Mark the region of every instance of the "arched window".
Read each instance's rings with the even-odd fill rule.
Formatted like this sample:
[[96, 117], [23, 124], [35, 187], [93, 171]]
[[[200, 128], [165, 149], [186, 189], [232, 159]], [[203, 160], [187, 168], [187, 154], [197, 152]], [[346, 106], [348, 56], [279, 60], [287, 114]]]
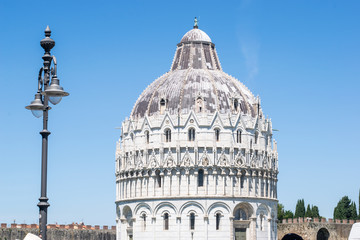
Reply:
[[161, 179], [160, 172], [158, 169], [155, 174], [156, 174], [157, 183], [159, 188], [161, 188]]
[[195, 129], [194, 128], [190, 128], [188, 131], [188, 140], [191, 141], [195, 141]]
[[166, 129], [165, 132], [165, 142], [171, 142], [171, 130], [170, 129]]
[[143, 222], [143, 231], [147, 230], [146, 229], [146, 214], [144, 213], [142, 214]]
[[244, 188], [244, 174], [242, 174], [240, 178], [240, 184], [241, 188]]
[[233, 103], [234, 109], [235, 110], [233, 111], [238, 112], [239, 102], [238, 104], [238, 99], [234, 99], [234, 105]]
[[169, 214], [167, 213], [165, 213], [163, 217], [164, 219], [164, 230], [169, 230]]
[[190, 230], [195, 230], [195, 215], [196, 214], [192, 213], [190, 215]]
[[163, 98], [160, 100], [160, 114], [163, 114], [165, 112], [166, 106], [167, 101]]
[[242, 138], [242, 134], [241, 130], [237, 130], [237, 132], [236, 139], [237, 143], [241, 143], [242, 139], [240, 138]]
[[258, 142], [258, 132], [255, 132], [255, 139], [254, 143], [257, 144]]
[[202, 97], [198, 97], [196, 100], [196, 108], [198, 113], [201, 113], [203, 110], [203, 101]]
[[218, 129], [215, 129], [215, 140], [218, 141], [219, 141], [220, 137], [220, 129], [216, 128]]
[[160, 106], [165, 106], [166, 104], [165, 99], [162, 98], [160, 101]]
[[198, 171], [198, 187], [202, 187], [204, 182], [204, 171], [205, 170], [201, 169], [199, 170]]
[[127, 224], [128, 227], [132, 227], [133, 225], [133, 219], [132, 210], [129, 208], [131, 207], [125, 206], [123, 210], [123, 216], [126, 220]]
[[220, 228], [220, 221], [221, 215], [222, 214], [218, 213], [216, 215], [216, 230], [219, 230]]
[[149, 144], [149, 137], [150, 139], [149, 131], [145, 131], [145, 135], [146, 143]]
[[246, 213], [242, 208], [238, 208], [240, 209], [237, 209], [235, 213], [235, 217], [234, 220], [248, 220], [248, 218]]

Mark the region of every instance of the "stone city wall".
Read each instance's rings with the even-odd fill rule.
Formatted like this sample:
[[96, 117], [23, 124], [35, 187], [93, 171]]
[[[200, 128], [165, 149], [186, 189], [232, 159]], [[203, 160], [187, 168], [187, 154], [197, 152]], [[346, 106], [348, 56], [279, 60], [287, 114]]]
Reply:
[[290, 218], [288, 219], [284, 219], [282, 220], [282, 224], [302, 223], [306, 222], [323, 223], [334, 223], [341, 224], [339, 223], [348, 224], [353, 224], [357, 222], [360, 222], [360, 220], [351, 220], [343, 219], [344, 220], [336, 219], [335, 220], [330, 218], [328, 220], [325, 218], [320, 218], [322, 219], [316, 218], [296, 218], [292, 219]]
[[[77, 224], [63, 225], [52, 224], [48, 224], [47, 237], [48, 240], [116, 240], [116, 235], [115, 226], [108, 227], [103, 225], [101, 229], [99, 225], [92, 226], [90, 225]], [[2, 223], [0, 230], [0, 240], [20, 240], [24, 239], [27, 233], [39, 234], [39, 226], [36, 224], [26, 225], [28, 224], [10, 224]]]
[[277, 227], [278, 231], [278, 239], [280, 240], [288, 234], [295, 234], [301, 237], [305, 240], [316, 240], [319, 233], [319, 231], [329, 235], [329, 240], [347, 240], [352, 226], [356, 222], [360, 222], [360, 220], [348, 220], [330, 219], [326, 220], [325, 218], [313, 218], [315, 219], [307, 218], [298, 218], [296, 219], [283, 219], [281, 224], [280, 222]]

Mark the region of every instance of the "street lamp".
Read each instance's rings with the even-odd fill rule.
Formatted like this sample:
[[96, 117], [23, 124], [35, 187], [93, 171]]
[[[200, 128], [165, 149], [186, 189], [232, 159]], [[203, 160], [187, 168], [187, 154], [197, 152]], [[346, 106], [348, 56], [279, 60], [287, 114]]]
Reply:
[[[62, 97], [70, 95], [66, 92], [65, 92], [59, 84], [59, 80], [57, 77], [57, 62], [55, 56], [51, 56], [50, 51], [55, 45], [55, 41], [50, 38], [51, 31], [48, 25], [45, 31], [45, 38], [40, 41], [40, 45], [45, 51], [43, 58], [43, 67], [40, 69], [38, 77], [38, 89], [34, 99], [30, 105], [26, 106], [26, 109], [31, 110], [33, 115], [38, 118], [43, 116], [43, 129], [40, 133], [42, 137], [42, 149], [41, 182], [41, 194], [38, 205], [40, 213], [39, 219], [40, 231], [40, 235], [43, 240], [47, 239], [46, 229], [47, 231], [47, 209], [50, 205], [48, 202], [47, 193], [47, 163], [48, 141], [48, 137], [51, 133], [47, 130], [48, 118], [48, 112], [51, 108], [48, 103], [49, 101], [54, 105], [60, 102]], [[51, 69], [51, 63], [55, 66]]]

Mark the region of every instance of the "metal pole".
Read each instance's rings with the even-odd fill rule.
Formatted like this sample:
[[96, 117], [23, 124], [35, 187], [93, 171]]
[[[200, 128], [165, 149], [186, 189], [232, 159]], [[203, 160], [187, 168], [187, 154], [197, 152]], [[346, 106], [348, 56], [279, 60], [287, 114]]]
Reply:
[[51, 205], [48, 203], [47, 192], [47, 164], [48, 142], [48, 137], [51, 133], [47, 130], [48, 112], [48, 101], [47, 97], [43, 97], [45, 98], [44, 102], [45, 110], [44, 108], [43, 125], [43, 129], [40, 133], [42, 137], [42, 152], [41, 175], [41, 195], [39, 199], [40, 202], [38, 204], [40, 215], [39, 214], [40, 235], [43, 240], [47, 240], [47, 208]]
[[[40, 231], [40, 235], [43, 240], [47, 240], [47, 208], [51, 205], [48, 203], [47, 192], [47, 167], [48, 145], [48, 137], [51, 133], [47, 130], [48, 120], [48, 113], [49, 109], [48, 102], [48, 96], [42, 96], [44, 108], [43, 113], [43, 129], [40, 133], [42, 137], [42, 145], [41, 182], [41, 194], [38, 205], [40, 214], [39, 219]], [[39, 42], [45, 51], [43, 58], [44, 64], [44, 87], [43, 91], [45, 91], [49, 84], [50, 80], [50, 68], [52, 57], [49, 51], [55, 46], [55, 42], [50, 38], [51, 34], [49, 27], [47, 27], [45, 31], [45, 38]]]

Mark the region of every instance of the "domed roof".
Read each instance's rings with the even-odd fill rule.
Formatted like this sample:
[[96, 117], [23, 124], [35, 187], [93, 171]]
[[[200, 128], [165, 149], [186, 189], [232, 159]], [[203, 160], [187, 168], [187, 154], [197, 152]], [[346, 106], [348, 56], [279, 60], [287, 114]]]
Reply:
[[194, 28], [186, 33], [181, 40], [181, 43], [185, 42], [198, 41], [207, 42], [211, 42], [211, 40], [209, 36], [203, 31], [197, 28]]
[[167, 112], [172, 115], [182, 114], [186, 114], [193, 110], [194, 112], [211, 113], [240, 113], [249, 114], [254, 117], [259, 109], [255, 106], [258, 102], [251, 92], [241, 83], [236, 79], [223, 72], [214, 45], [211, 41], [210, 37], [204, 32], [198, 29], [196, 24], [193, 29], [186, 33], [178, 45], [170, 71], [159, 78], [147, 87], [139, 97], [135, 104], [131, 114], [131, 118], [136, 119], [144, 117], [145, 115], [150, 116], [160, 114]]

